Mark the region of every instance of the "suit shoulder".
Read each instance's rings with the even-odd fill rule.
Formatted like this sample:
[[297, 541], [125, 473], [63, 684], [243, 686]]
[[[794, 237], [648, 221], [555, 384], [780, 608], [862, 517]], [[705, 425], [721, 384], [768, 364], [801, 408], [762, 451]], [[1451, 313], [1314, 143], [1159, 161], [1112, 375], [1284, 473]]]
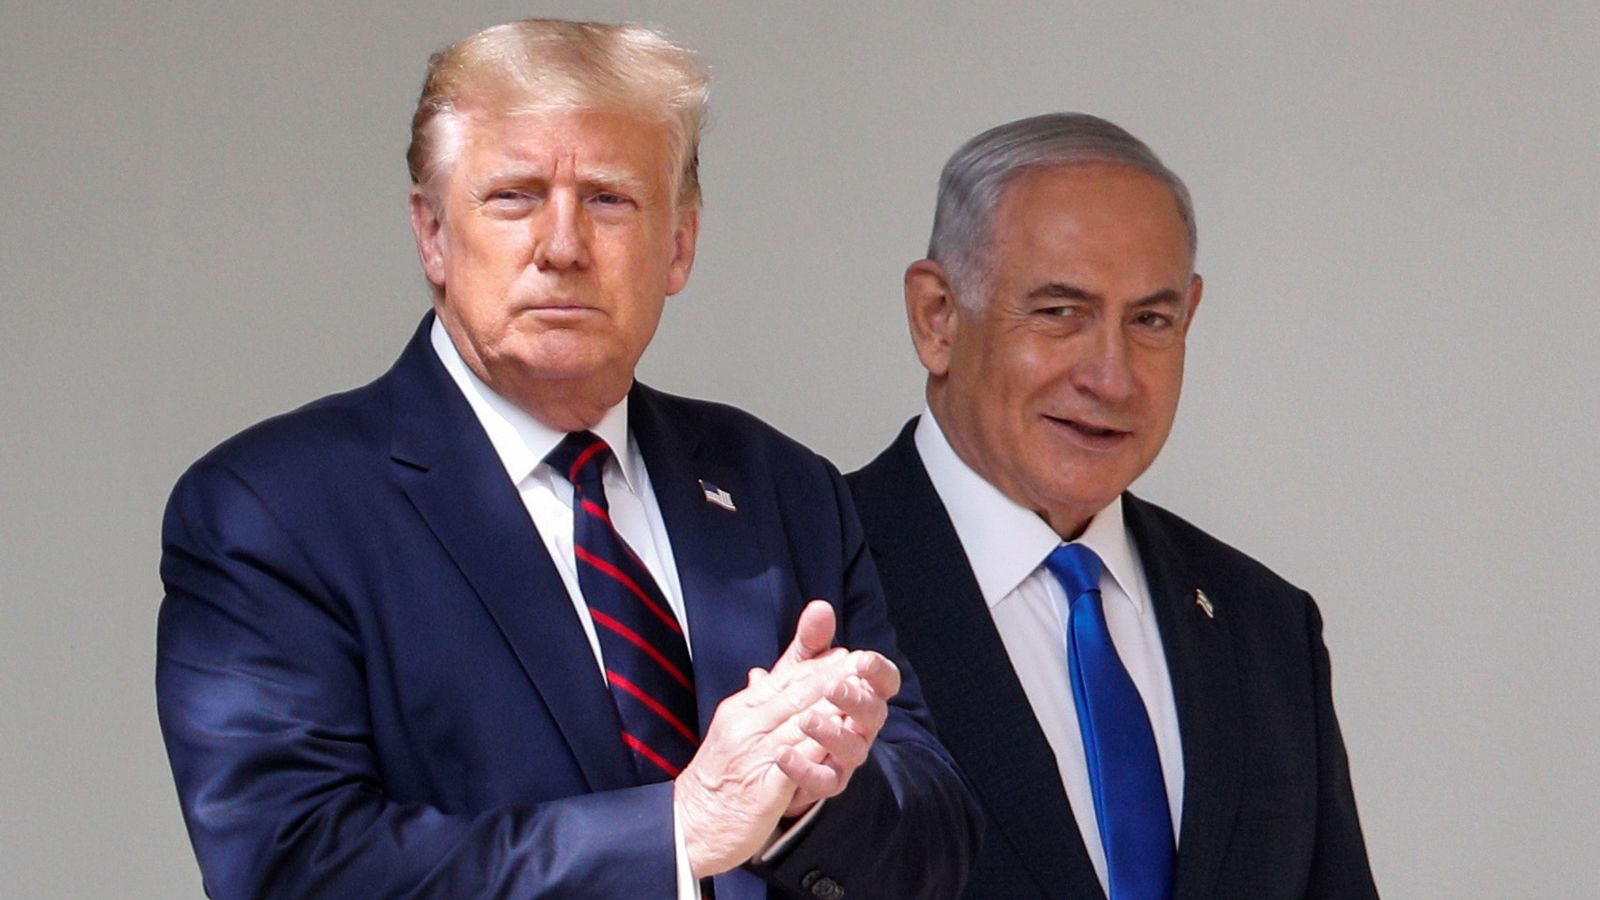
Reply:
[[[1136, 535], [1150, 535], [1170, 545], [1171, 550], [1181, 556], [1195, 573], [1215, 582], [1245, 588], [1244, 595], [1255, 596], [1295, 597], [1309, 602], [1310, 597], [1304, 590], [1280, 576], [1265, 564], [1165, 508], [1127, 494], [1124, 500], [1125, 517]], [[1141, 552], [1149, 552], [1147, 548], [1141, 540]]]
[[184, 478], [204, 469], [225, 469], [247, 482], [283, 476], [304, 480], [320, 472], [344, 471], [371, 458], [371, 448], [386, 439], [383, 424], [388, 403], [387, 394], [381, 379], [359, 388], [326, 396], [290, 411], [265, 419], [224, 440], [191, 465]]
[[831, 463], [803, 444], [751, 413], [724, 403], [675, 395], [640, 386], [640, 394], [686, 431], [697, 434], [713, 442], [719, 451], [738, 457], [759, 459], [779, 468], [790, 467], [832, 469]]
[[1320, 614], [1311, 594], [1286, 580], [1264, 564], [1170, 511], [1124, 494], [1124, 519], [1131, 529], [1147, 573], [1155, 569], [1166, 571], [1169, 583], [1183, 582], [1181, 603], [1188, 604], [1189, 583], [1205, 592], [1234, 625], [1237, 650], [1281, 661], [1285, 653], [1297, 654], [1314, 643], [1312, 635], [1320, 629]]
[[859, 504], [879, 506], [875, 501], [901, 493], [910, 487], [909, 482], [915, 477], [925, 480], [926, 474], [909, 466], [895, 447], [891, 446], [860, 468], [846, 474], [845, 479]]
[[914, 434], [920, 417], [913, 417], [903, 425], [897, 437], [872, 460], [860, 468], [847, 474], [845, 479], [864, 518], [872, 511], [880, 510], [888, 514], [905, 510], [909, 497], [932, 493], [932, 487], [915, 446]]
[[887, 448], [861, 467], [844, 475], [854, 495], [859, 499], [863, 494], [872, 494], [882, 490], [893, 482], [899, 476], [896, 461], [892, 456], [893, 448]]

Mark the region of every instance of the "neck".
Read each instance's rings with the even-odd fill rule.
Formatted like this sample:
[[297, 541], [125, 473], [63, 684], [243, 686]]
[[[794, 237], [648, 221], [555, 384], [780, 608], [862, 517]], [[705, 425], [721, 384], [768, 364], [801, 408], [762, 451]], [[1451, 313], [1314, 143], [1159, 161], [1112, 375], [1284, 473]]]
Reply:
[[597, 385], [589, 382], [541, 381], [533, 385], [516, 385], [504, 386], [484, 380], [490, 388], [543, 424], [553, 429], [565, 432], [589, 430], [596, 426], [609, 411], [624, 399], [632, 382], [631, 376], [626, 382]]

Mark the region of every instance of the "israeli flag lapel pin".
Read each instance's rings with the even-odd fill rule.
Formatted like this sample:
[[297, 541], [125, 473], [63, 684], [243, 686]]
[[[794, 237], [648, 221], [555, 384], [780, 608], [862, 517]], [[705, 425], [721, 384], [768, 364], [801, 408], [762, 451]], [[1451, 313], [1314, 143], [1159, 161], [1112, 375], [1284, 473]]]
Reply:
[[702, 478], [699, 483], [704, 493], [705, 500], [729, 512], [735, 512], [736, 508], [733, 498], [727, 490], [720, 488]]
[[1196, 588], [1195, 593], [1195, 600], [1196, 604], [1205, 614], [1208, 618], [1215, 619], [1214, 605], [1202, 589]]

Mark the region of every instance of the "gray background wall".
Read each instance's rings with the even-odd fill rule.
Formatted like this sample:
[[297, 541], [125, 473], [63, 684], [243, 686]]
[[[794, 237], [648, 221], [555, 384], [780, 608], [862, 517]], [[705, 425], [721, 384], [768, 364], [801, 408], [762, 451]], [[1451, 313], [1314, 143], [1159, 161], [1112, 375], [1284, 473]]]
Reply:
[[866, 461], [920, 405], [920, 380], [899, 307], [900, 273], [925, 242], [938, 166], [964, 138], [1002, 120], [1057, 108], [1098, 111], [1144, 136], [1188, 181], [1198, 202], [1206, 299], [1191, 337], [1189, 383], [1173, 439], [1139, 489], [1258, 556], [1320, 597], [1365, 828], [1380, 884], [1391, 897], [1574, 897], [1592, 892], [1597, 873], [1597, 613], [1596, 324], [1600, 19], [1589, 2], [1417, 2], [1404, 4], [1104, 3], [869, 4], [547, 3], [36, 3], [5, 0], [0, 37], [0, 341], [0, 702], [0, 892], [10, 897], [199, 896], [156, 725], [151, 685], [159, 516], [167, 490], [185, 465], [221, 438], [268, 414], [374, 377], [392, 360], [427, 303], [405, 219], [403, 151], [411, 106], [428, 52], [483, 25], [540, 12], [662, 24], [714, 65], [716, 124], [703, 149], [708, 203], [697, 274], [674, 302], [642, 372], [654, 384], [751, 408], [850, 468]]

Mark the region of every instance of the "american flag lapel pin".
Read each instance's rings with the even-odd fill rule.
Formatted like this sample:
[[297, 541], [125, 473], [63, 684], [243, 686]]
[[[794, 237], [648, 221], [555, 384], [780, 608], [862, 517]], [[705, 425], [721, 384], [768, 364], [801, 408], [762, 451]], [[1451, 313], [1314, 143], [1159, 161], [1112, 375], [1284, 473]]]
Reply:
[[736, 512], [736, 507], [731, 495], [727, 490], [720, 488], [703, 479], [698, 482], [703, 490], [706, 501], [730, 512]]
[[1203, 590], [1197, 588], [1195, 591], [1195, 602], [1208, 618], [1215, 619], [1214, 606]]

